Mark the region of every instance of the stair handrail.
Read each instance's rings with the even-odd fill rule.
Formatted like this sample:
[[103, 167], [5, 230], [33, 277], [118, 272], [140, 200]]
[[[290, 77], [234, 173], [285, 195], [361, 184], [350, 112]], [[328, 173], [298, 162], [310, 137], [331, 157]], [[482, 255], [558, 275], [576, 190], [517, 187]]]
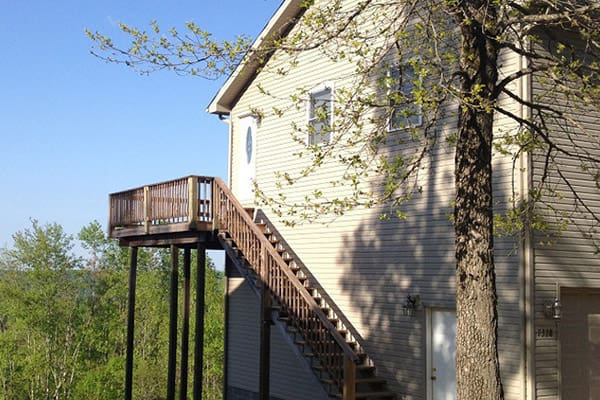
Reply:
[[[324, 313], [314, 299], [282, 259], [261, 231], [257, 227], [252, 219], [230, 190], [219, 177], [215, 177], [214, 182], [217, 189], [213, 191], [214, 200], [213, 198], [215, 222], [218, 226], [223, 222], [224, 218], [221, 208], [220, 192], [224, 193], [242, 219], [266, 252], [276, 261], [277, 265], [297, 290], [315, 315], [319, 318], [320, 322], [329, 332], [346, 357], [356, 364], [361, 360], [356, 352], [351, 348]], [[268, 282], [268, 277], [261, 276], [263, 283]], [[264, 274], [261, 268], [259, 275]], [[216, 228], [222, 228], [220, 225]]]
[[[334, 313], [341, 324], [342, 329], [347, 329], [348, 331], [356, 342], [358, 347], [356, 349], [359, 353], [365, 348], [364, 344], [364, 340], [339, 307], [308, 268], [299, 260], [297, 263], [305, 276], [307, 276], [311, 283], [311, 287], [316, 291], [316, 296], [322, 299], [325, 303]], [[298, 257], [289, 244], [262, 210], [258, 210], [258, 215], [262, 223], [265, 223], [277, 236], [279, 241], [283, 242], [287, 250], [294, 258], [298, 258]]]

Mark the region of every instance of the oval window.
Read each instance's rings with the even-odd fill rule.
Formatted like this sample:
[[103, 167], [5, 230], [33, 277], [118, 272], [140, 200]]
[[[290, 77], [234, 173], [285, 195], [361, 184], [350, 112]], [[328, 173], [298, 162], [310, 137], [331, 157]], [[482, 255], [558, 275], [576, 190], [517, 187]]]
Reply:
[[252, 128], [248, 126], [246, 137], [246, 150], [247, 162], [249, 165], [252, 159], [252, 149], [253, 143], [252, 132]]

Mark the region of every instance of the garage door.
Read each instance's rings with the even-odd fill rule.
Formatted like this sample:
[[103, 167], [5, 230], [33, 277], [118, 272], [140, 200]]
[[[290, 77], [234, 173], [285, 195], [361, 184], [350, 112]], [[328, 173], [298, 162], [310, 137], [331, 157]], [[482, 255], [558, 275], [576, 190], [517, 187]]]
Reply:
[[576, 290], [561, 289], [561, 299], [563, 306], [563, 314], [560, 325], [561, 363], [562, 387], [562, 400], [587, 400], [600, 399], [600, 289]]

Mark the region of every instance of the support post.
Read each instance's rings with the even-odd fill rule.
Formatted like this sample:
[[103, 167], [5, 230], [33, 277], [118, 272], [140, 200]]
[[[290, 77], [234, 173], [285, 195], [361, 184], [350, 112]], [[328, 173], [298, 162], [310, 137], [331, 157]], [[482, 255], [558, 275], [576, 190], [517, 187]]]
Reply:
[[195, 337], [194, 360], [194, 373], [193, 396], [193, 400], [202, 400], [203, 370], [203, 357], [204, 335], [204, 322], [205, 300], [205, 275], [206, 261], [205, 246], [198, 242], [197, 249], [196, 284], [195, 320]]
[[199, 195], [198, 190], [198, 177], [188, 177], [188, 222], [192, 227], [198, 220], [198, 199]]
[[348, 357], [344, 355], [344, 370], [343, 393], [343, 400], [355, 400], [356, 394], [356, 366], [354, 362]]
[[178, 254], [179, 250], [177, 246], [173, 245], [171, 247], [171, 265], [170, 288], [169, 342], [168, 357], [167, 397], [167, 400], [175, 400], [176, 384], [176, 367], [177, 345], [177, 324], [178, 302]]
[[261, 287], [261, 321], [260, 344], [259, 378], [259, 400], [269, 400], [270, 394], [270, 339], [272, 320], [271, 316], [272, 312], [272, 306], [271, 297], [268, 291], [267, 285], [264, 281]]
[[145, 233], [148, 234], [150, 229], [150, 223], [151, 207], [150, 190], [148, 186], [145, 186], [143, 190], [143, 205], [144, 219], [144, 223]]
[[188, 248], [184, 248], [184, 256], [183, 273], [184, 277], [183, 294], [183, 310], [182, 327], [181, 350], [181, 365], [180, 369], [181, 373], [180, 386], [180, 400], [187, 400], [188, 374], [189, 333], [190, 303], [190, 276], [191, 250]]
[[135, 307], [136, 282], [137, 260], [138, 247], [131, 247], [130, 252], [129, 289], [128, 296], [127, 334], [126, 350], [125, 383], [125, 391], [124, 400], [132, 400], [133, 367], [134, 335]]

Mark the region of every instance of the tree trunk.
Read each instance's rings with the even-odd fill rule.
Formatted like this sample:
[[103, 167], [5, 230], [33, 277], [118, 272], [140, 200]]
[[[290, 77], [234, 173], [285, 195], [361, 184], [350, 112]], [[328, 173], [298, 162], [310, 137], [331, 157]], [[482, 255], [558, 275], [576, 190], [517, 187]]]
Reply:
[[461, 84], [461, 100], [455, 163], [456, 202], [455, 207], [456, 260], [456, 305], [457, 309], [456, 358], [457, 398], [461, 400], [484, 399], [503, 399], [503, 393], [499, 370], [497, 347], [497, 303], [493, 254], [492, 153], [494, 90], [498, 75], [497, 57], [498, 53], [497, 44], [493, 39], [493, 34], [486, 32], [481, 22], [496, 18], [494, 6], [482, 7], [487, 2], [466, 1], [460, 3], [454, 11], [461, 30], [462, 41], [460, 58]]

